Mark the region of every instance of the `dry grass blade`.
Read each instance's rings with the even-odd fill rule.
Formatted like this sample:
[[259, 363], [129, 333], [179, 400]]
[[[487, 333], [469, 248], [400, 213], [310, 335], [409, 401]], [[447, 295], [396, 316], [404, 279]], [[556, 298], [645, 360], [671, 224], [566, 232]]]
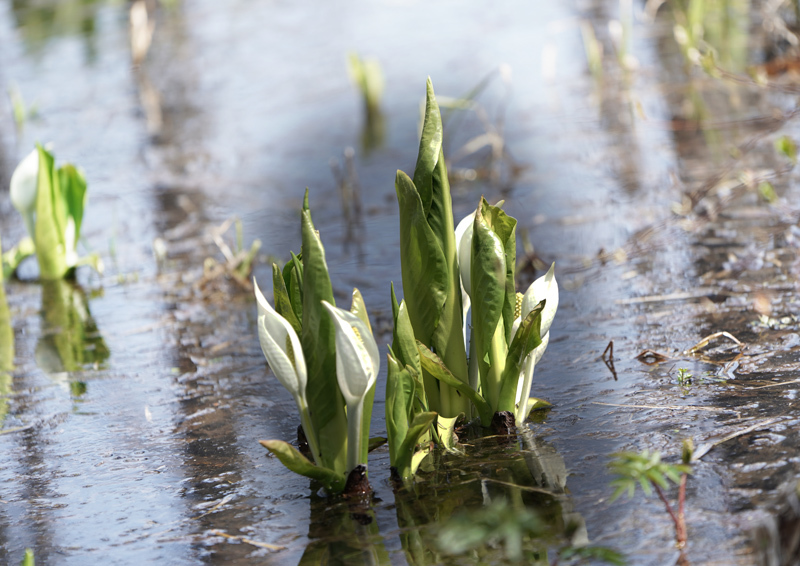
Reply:
[[721, 331], [709, 335], [705, 337], [692, 347], [684, 352], [686, 354], [690, 354], [694, 353], [708, 345], [713, 340], [720, 337], [725, 337], [737, 344], [741, 350], [745, 345], [733, 335], [726, 331]]
[[208, 532], [216, 536], [220, 536], [224, 538], [241, 542], [257, 547], [275, 551], [284, 550], [286, 546], [275, 545], [253, 540], [243, 536], [230, 535], [219, 530], [214, 529]]

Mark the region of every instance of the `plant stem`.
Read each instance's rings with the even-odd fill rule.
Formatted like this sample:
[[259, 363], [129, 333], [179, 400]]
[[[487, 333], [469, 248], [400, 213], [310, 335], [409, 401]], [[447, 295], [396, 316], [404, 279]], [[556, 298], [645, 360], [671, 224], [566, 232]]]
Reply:
[[[482, 385], [485, 392], [484, 396], [491, 406], [493, 411], [501, 411], [506, 410], [514, 413], [514, 407], [500, 407], [500, 394], [502, 387], [502, 378], [505, 367], [505, 363], [508, 349], [505, 340], [505, 334], [502, 320], [501, 319], [496, 328], [491, 341], [488, 354], [489, 358], [489, 364], [486, 368], [486, 375]], [[514, 400], [512, 397], [512, 404]]]
[[[681, 521], [672, 508], [672, 507], [661, 489], [656, 483], [652, 484], [661, 500], [664, 504], [667, 511], [675, 526], [676, 540], [678, 548], [682, 549], [685, 544], [685, 537], [682, 543], [680, 539], [682, 531]], [[685, 524], [682, 530], [685, 531]]]
[[361, 432], [362, 428], [364, 401], [362, 396], [356, 403], [347, 405], [347, 421], [348, 433], [346, 474], [349, 474], [360, 462], [362, 438]]
[[685, 497], [687, 478], [688, 476], [685, 472], [681, 477], [679, 488], [678, 511], [678, 524], [676, 528], [676, 541], [679, 548], [682, 549], [685, 547], [687, 540], [687, 532], [685, 518]]
[[307, 404], [303, 398], [296, 398], [296, 402], [301, 416], [301, 422], [308, 444], [316, 465], [321, 466], [321, 454], [319, 450], [319, 445], [316, 433], [313, 426]]

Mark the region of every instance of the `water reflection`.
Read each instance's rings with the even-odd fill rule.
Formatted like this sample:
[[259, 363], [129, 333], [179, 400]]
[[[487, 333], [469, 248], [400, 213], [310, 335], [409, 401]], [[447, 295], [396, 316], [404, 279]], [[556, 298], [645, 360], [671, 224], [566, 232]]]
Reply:
[[[398, 562], [386, 548], [397, 547], [393, 542], [398, 537], [404, 562], [412, 566], [458, 563], [465, 557], [450, 557], [438, 538], [442, 528], [454, 521], [467, 530], [480, 532], [482, 526], [471, 520], [486, 511], [507, 504], [509, 526], [514, 524], [513, 510], [535, 515], [539, 526], [535, 532], [528, 532], [521, 526], [517, 534], [525, 556], [547, 559], [547, 548], [589, 544], [583, 518], [575, 512], [566, 493], [566, 467], [563, 459], [553, 446], [526, 429], [511, 437], [481, 437], [470, 440], [464, 445], [467, 455], [436, 454], [436, 459], [414, 484], [395, 486], [393, 506], [398, 531], [380, 529], [387, 519], [381, 513], [388, 505], [376, 499], [370, 507], [360, 507], [344, 500], [334, 504], [328, 499], [312, 498], [308, 545], [299, 563], [303, 566], [327, 564], [349, 564], [380, 565]], [[488, 533], [484, 543], [476, 545], [470, 557], [484, 563], [501, 563], [509, 558], [493, 540], [496, 533]]]
[[331, 507], [329, 499], [314, 497], [311, 503], [311, 523], [309, 529], [310, 542], [299, 562], [299, 566], [344, 565], [355, 565], [374, 566], [390, 564], [390, 558], [380, 534], [374, 511], [368, 508], [354, 508], [346, 502]]
[[97, 55], [96, 34], [98, 13], [105, 3], [101, 0], [40, 0], [35, 2], [24, 0], [13, 0], [11, 4], [16, 26], [20, 29], [25, 47], [34, 54], [42, 54], [48, 42], [60, 37], [79, 36], [84, 38], [85, 56], [88, 62], [94, 61]]
[[89, 311], [86, 295], [80, 286], [70, 281], [59, 280], [42, 282], [42, 309], [43, 323], [42, 332], [36, 347], [35, 356], [37, 365], [46, 372], [52, 375], [79, 370], [88, 365], [99, 366], [107, 360], [110, 353]]

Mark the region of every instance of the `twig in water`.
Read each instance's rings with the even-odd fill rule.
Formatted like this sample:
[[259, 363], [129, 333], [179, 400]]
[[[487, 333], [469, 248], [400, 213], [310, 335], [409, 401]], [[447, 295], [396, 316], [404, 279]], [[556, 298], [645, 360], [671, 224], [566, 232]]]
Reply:
[[614, 381], [618, 381], [618, 377], [615, 368], [614, 363], [613, 340], [611, 340], [601, 356], [601, 358], [606, 366], [612, 374]]

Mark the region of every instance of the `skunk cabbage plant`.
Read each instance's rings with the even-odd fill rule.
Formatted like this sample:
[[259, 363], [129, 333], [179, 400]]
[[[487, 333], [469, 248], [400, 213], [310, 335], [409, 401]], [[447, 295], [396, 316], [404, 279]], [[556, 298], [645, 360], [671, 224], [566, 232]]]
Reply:
[[282, 269], [273, 263], [273, 309], [256, 284], [259, 340], [265, 356], [274, 374], [294, 398], [313, 462], [292, 446], [281, 440], [260, 441], [292, 471], [319, 481], [331, 492], [342, 492], [347, 475], [359, 466], [366, 466], [369, 443], [369, 430], [376, 378], [380, 365], [377, 346], [373, 337], [363, 298], [357, 289], [353, 290], [352, 305], [349, 312], [336, 307], [322, 243], [312, 221], [306, 192], [302, 213], [302, 250]]
[[[33, 246], [24, 241], [19, 244], [18, 249], [34, 249], [38, 259], [41, 280], [61, 279], [69, 275], [79, 264], [92, 264], [99, 272], [103, 268], [98, 256], [94, 254], [86, 258], [78, 258], [77, 247], [86, 201], [86, 181], [82, 172], [70, 163], [56, 169], [54, 156], [39, 144], [35, 149], [22, 160], [12, 175], [10, 186], [11, 201], [23, 217], [27, 231], [33, 242]], [[10, 256], [4, 256], [5, 261], [15, 268]], [[16, 262], [22, 261], [17, 253]]]
[[[390, 356], [390, 378], [402, 376], [405, 390], [419, 391], [416, 404], [405, 421], [424, 413], [437, 412], [439, 419], [473, 415], [470, 402], [484, 426], [488, 427], [496, 411], [508, 411], [519, 424], [526, 419], [531, 405], [529, 401], [533, 372], [548, 343], [549, 329], [558, 305], [558, 290], [553, 267], [544, 276], [533, 283], [524, 295], [515, 291], [516, 245], [516, 220], [482, 198], [476, 210], [454, 226], [450, 193], [442, 145], [442, 122], [430, 79], [427, 84], [427, 101], [418, 157], [413, 179], [401, 171], [396, 174], [396, 189], [400, 211], [400, 242], [404, 301], [395, 307], [393, 352]], [[408, 352], [415, 341], [418, 349], [415, 357]], [[391, 388], [387, 386], [387, 413], [390, 406], [388, 396]]]

